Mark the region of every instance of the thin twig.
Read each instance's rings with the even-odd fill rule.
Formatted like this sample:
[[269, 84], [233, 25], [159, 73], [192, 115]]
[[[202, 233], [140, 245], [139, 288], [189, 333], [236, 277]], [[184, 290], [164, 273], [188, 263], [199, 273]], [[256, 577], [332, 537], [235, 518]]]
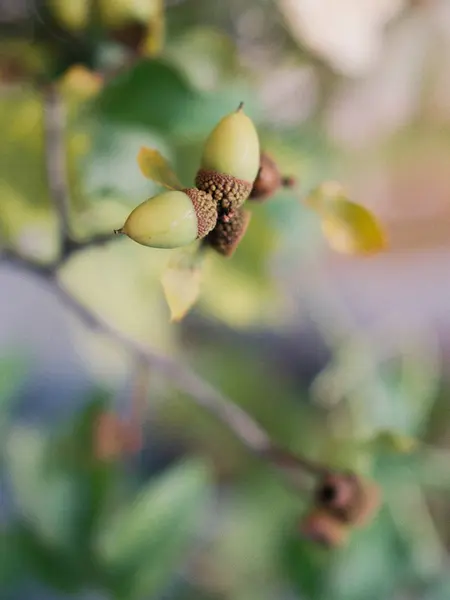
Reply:
[[329, 471], [326, 467], [302, 457], [296, 456], [274, 444], [267, 434], [253, 418], [214, 387], [180, 363], [134, 340], [86, 307], [78, 300], [47, 270], [12, 251], [5, 251], [0, 255], [0, 259], [46, 281], [51, 292], [89, 328], [107, 335], [136, 360], [150, 367], [167, 378], [176, 388], [187, 394], [199, 405], [215, 416], [231, 430], [234, 434], [249, 450], [262, 459], [283, 470], [290, 469], [305, 472], [310, 475], [323, 475]]
[[47, 85], [44, 90], [44, 126], [45, 160], [49, 190], [51, 198], [54, 204], [58, 220], [58, 226], [61, 252], [64, 254], [66, 248], [71, 242], [70, 219], [70, 204], [69, 187], [67, 179], [65, 135], [66, 127], [66, 117], [64, 105], [58, 92], [54, 85]]

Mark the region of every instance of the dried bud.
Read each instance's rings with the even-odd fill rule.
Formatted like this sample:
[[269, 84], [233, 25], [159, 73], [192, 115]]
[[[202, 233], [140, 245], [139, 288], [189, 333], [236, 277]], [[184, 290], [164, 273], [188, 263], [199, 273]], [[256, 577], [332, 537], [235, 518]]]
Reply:
[[224, 256], [229, 257], [233, 254], [246, 232], [251, 216], [249, 211], [242, 209], [238, 209], [232, 217], [219, 222], [206, 239], [207, 243], [218, 252]]
[[94, 454], [97, 459], [107, 461], [119, 458], [125, 454], [132, 454], [139, 451], [142, 446], [142, 436], [140, 427], [135, 422], [126, 422], [121, 420], [119, 416], [111, 412], [105, 412], [99, 416], [94, 431]]
[[281, 187], [292, 187], [296, 184], [294, 178], [282, 176], [276, 163], [267, 153], [261, 153], [260, 158], [260, 165], [259, 170], [250, 195], [250, 199], [261, 202], [276, 194]]
[[349, 536], [350, 532], [348, 526], [332, 516], [326, 510], [315, 508], [304, 517], [300, 524], [300, 535], [305, 538], [328, 548], [334, 548], [339, 547], [345, 544]]
[[378, 486], [371, 482], [366, 481], [354, 473], [349, 472], [341, 473], [335, 472], [327, 475], [319, 481], [315, 493], [315, 504], [341, 522], [350, 524], [356, 526], [362, 526], [373, 516], [380, 503], [380, 496]]

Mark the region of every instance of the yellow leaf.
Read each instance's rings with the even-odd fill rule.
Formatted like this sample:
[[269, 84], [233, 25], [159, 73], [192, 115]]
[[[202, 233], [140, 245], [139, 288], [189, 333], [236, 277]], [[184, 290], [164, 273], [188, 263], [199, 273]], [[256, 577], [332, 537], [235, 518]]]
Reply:
[[331, 248], [337, 252], [352, 255], [368, 255], [377, 253], [386, 249], [387, 243], [384, 232], [375, 216], [366, 208], [349, 200], [343, 187], [338, 182], [326, 182], [313, 191], [307, 199], [306, 204], [318, 213], [321, 218], [321, 225], [322, 231]]
[[171, 313], [171, 322], [177, 322], [181, 321], [197, 300], [200, 294], [202, 277], [202, 266], [204, 255], [198, 247], [194, 249], [184, 249], [173, 254], [161, 278], [161, 282], [165, 296], [167, 302]]
[[419, 446], [419, 441], [413, 437], [387, 430], [381, 431], [370, 440], [371, 445], [375, 447], [376, 450], [392, 453], [405, 454], [409, 454], [415, 451]]
[[159, 55], [163, 48], [165, 39], [165, 24], [163, 0], [154, 0], [152, 13], [148, 19], [146, 35], [140, 49], [142, 56], [154, 57]]
[[167, 160], [155, 149], [143, 147], [139, 151], [137, 159], [140, 170], [145, 177], [169, 189], [181, 190], [182, 186], [179, 182], [177, 177]]
[[72, 65], [64, 74], [59, 83], [61, 91], [66, 93], [71, 96], [86, 100], [97, 95], [100, 91], [103, 85], [103, 80], [101, 76], [82, 65]]

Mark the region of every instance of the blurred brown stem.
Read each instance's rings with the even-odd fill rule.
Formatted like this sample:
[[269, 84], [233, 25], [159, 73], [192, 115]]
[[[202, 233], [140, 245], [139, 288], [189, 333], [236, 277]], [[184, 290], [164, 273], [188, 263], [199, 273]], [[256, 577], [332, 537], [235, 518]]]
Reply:
[[48, 265], [49, 271], [55, 270], [69, 259], [75, 253], [88, 248], [105, 244], [118, 238], [112, 232], [97, 234], [84, 241], [76, 240], [72, 234], [70, 222], [70, 189], [68, 180], [66, 158], [66, 113], [63, 101], [58, 91], [54, 85], [50, 84], [44, 87], [43, 92], [44, 118], [44, 135], [45, 161], [49, 191], [58, 220], [58, 224], [60, 255], [53, 265]]

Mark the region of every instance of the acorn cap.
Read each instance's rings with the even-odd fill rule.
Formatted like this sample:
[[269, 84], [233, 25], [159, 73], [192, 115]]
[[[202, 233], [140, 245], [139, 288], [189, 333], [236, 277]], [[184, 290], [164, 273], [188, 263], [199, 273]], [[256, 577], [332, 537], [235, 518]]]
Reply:
[[266, 153], [262, 153], [260, 157], [260, 166], [250, 194], [250, 198], [261, 201], [264, 200], [273, 195], [279, 190], [282, 185], [282, 178], [276, 162]]
[[237, 248], [245, 234], [248, 227], [251, 216], [251, 212], [239, 208], [232, 218], [225, 221], [219, 221], [216, 226], [206, 239], [207, 243], [219, 253], [227, 257], [231, 257]]
[[206, 193], [195, 188], [189, 188], [182, 191], [168, 191], [157, 195], [143, 202], [131, 212], [122, 228], [116, 231], [116, 233], [124, 234], [141, 245], [157, 248], [175, 248], [189, 244], [198, 238], [203, 237], [215, 226], [217, 219], [217, 207], [211, 196]]
[[350, 533], [349, 528], [344, 524], [322, 509], [314, 508], [304, 517], [300, 524], [299, 530], [302, 537], [312, 541], [328, 548], [332, 548], [339, 547], [346, 543]]
[[207, 170], [228, 175], [253, 184], [258, 172], [260, 159], [259, 137], [252, 121], [244, 112], [242, 103], [236, 111], [222, 118], [210, 134], [205, 143], [201, 161], [201, 168]]
[[373, 516], [380, 504], [380, 494], [378, 486], [372, 482], [364, 480], [353, 472], [345, 472], [343, 473], [331, 473], [322, 478], [317, 485], [315, 493], [315, 504], [326, 511], [335, 518], [343, 522], [356, 526], [361, 526], [367, 523], [369, 519]]
[[229, 175], [221, 174], [211, 170], [200, 169], [197, 173], [195, 183], [197, 188], [211, 195], [218, 205], [219, 214], [231, 216], [245, 201], [248, 197], [251, 191], [252, 187], [251, 183], [241, 180]]

